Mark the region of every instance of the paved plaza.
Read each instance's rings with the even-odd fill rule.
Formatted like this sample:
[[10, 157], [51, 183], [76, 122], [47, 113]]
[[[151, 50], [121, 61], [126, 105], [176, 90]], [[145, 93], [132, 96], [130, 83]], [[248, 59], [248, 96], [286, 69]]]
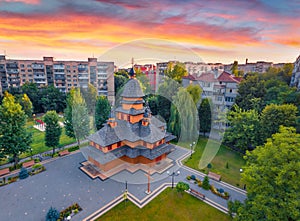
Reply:
[[[123, 195], [125, 188], [125, 183], [127, 180], [129, 196], [135, 199], [136, 204], [141, 207], [145, 205], [165, 187], [171, 185], [171, 177], [165, 172], [161, 174], [156, 173], [151, 176], [151, 186], [152, 195], [146, 194], [147, 186], [147, 177], [145, 172], [139, 170], [133, 174], [127, 171], [123, 171], [102, 182], [99, 178], [93, 180], [78, 168], [86, 160], [80, 152], [57, 159], [45, 164], [46, 171], [0, 188], [0, 196], [1, 220], [30, 221], [35, 221], [44, 220], [48, 209], [52, 206], [59, 210], [64, 209], [76, 202], [84, 209], [72, 218], [72, 220], [82, 220], [105, 206]], [[172, 172], [180, 171], [180, 175], [175, 177], [175, 182], [182, 181], [188, 182], [185, 177], [193, 174], [202, 179], [205, 175], [179, 164], [175, 161], [189, 155], [189, 151], [177, 146], [175, 150], [167, 156], [174, 160], [174, 166], [168, 169]], [[214, 184], [216, 188], [221, 188], [230, 193], [232, 199], [244, 200], [246, 197], [245, 192], [237, 188], [222, 182], [216, 182], [211, 180], [210, 182]], [[191, 187], [206, 195], [207, 202], [212, 205], [227, 208], [227, 201], [213, 194], [209, 191], [206, 191], [191, 183]]]

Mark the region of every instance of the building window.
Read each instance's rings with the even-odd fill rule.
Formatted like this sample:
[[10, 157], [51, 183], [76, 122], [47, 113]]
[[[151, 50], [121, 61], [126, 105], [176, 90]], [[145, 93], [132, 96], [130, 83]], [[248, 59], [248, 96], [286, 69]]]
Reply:
[[112, 145], [111, 145], [107, 146], [107, 147], [109, 151], [112, 150]]

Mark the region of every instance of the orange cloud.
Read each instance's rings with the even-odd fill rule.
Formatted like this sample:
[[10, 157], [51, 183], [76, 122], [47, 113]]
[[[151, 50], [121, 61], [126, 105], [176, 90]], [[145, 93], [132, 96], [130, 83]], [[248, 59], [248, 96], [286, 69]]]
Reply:
[[19, 2], [27, 4], [40, 4], [40, 0], [4, 0], [4, 2]]

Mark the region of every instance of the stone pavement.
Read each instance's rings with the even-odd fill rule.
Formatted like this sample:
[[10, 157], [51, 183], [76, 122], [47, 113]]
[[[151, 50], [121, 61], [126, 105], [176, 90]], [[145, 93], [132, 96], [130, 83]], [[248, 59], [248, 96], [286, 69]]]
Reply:
[[[97, 179], [93, 180], [78, 168], [82, 165], [80, 163], [85, 160], [82, 154], [80, 152], [56, 159], [46, 164], [45, 163], [46, 171], [23, 180], [1, 187], [0, 188], [0, 204], [1, 220], [28, 221], [33, 221], [45, 220], [46, 213], [51, 206], [61, 210], [75, 203], [77, 203], [84, 209], [72, 218], [72, 220], [82, 220], [94, 213], [101, 213], [100, 208], [109, 207], [109, 204], [115, 200], [118, 203], [122, 201], [125, 188], [125, 182], [128, 181], [128, 198], [140, 207], [144, 206], [154, 198], [158, 194], [171, 184], [171, 177], [165, 172], [161, 174], [154, 173], [151, 177], [151, 189], [152, 193], [148, 196], [145, 192], [147, 189], [147, 178], [144, 172], [139, 170], [133, 174], [127, 171], [123, 171], [104, 181]], [[211, 181], [217, 188], [221, 188], [230, 193], [232, 200], [237, 199], [243, 201], [246, 197], [244, 191], [222, 182]], [[202, 179], [205, 175], [182, 165], [178, 164], [169, 169], [170, 172], [180, 170], [180, 175], [175, 177], [175, 182], [182, 181], [186, 181], [186, 176], [193, 174]], [[215, 195], [208, 191], [202, 189], [191, 183], [190, 186], [200, 192], [205, 194], [209, 204], [219, 205], [219, 209], [223, 207], [226, 209], [227, 205], [227, 201]], [[181, 158], [190, 154], [189, 150], [178, 147], [168, 157], [174, 160]], [[85, 219], [89, 221], [94, 219]]]

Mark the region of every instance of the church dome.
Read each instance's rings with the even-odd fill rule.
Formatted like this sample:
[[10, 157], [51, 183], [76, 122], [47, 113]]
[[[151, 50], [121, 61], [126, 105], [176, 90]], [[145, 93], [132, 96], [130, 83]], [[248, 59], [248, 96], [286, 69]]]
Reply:
[[121, 95], [122, 97], [133, 98], [140, 98], [145, 96], [143, 92], [142, 91], [140, 84], [138, 80], [134, 78], [132, 78], [125, 84], [124, 89]]

